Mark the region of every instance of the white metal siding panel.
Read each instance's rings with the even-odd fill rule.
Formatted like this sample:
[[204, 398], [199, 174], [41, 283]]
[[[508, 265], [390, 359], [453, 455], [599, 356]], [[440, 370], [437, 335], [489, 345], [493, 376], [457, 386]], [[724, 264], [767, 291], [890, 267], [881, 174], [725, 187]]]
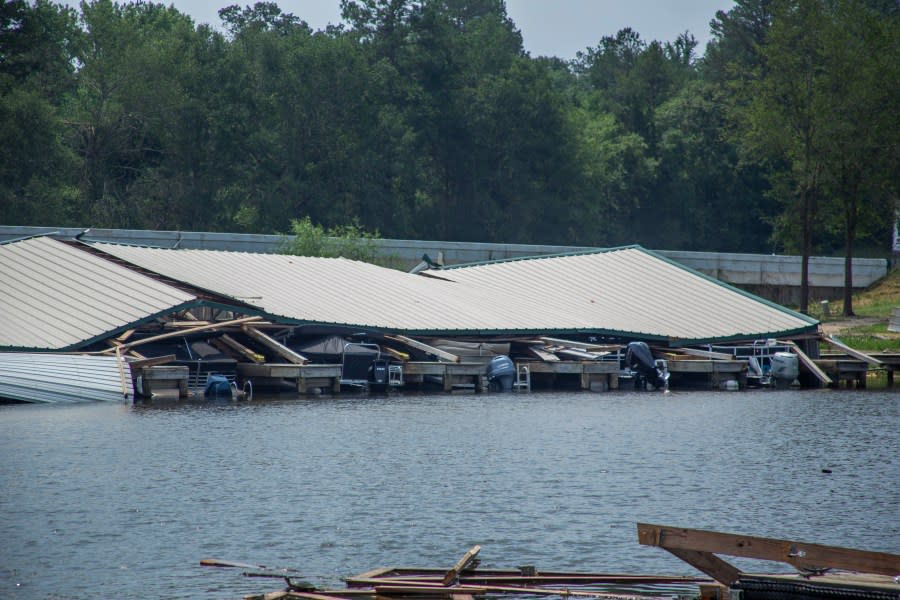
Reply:
[[42, 237], [0, 245], [0, 347], [31, 349], [57, 349], [68, 348], [195, 299], [192, 295], [88, 252], [50, 238]]
[[[132, 398], [133, 394], [130, 365], [122, 360], [121, 369], [117, 357], [23, 353], [0, 353], [0, 397], [27, 402], [52, 403], [98, 401], [119, 402]], [[123, 378], [125, 387], [123, 391]]]

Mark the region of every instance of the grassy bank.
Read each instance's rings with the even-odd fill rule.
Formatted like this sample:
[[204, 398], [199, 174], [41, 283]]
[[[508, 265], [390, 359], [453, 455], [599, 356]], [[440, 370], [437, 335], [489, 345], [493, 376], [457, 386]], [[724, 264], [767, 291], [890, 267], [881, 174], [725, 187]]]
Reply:
[[894, 267], [887, 276], [865, 290], [853, 295], [853, 307], [856, 317], [842, 317], [843, 301], [831, 302], [830, 310], [832, 316], [812, 315], [820, 320], [826, 333], [835, 337], [854, 348], [864, 351], [889, 351], [900, 352], [900, 333], [887, 331], [888, 325], [893, 308], [900, 306], [900, 267]]

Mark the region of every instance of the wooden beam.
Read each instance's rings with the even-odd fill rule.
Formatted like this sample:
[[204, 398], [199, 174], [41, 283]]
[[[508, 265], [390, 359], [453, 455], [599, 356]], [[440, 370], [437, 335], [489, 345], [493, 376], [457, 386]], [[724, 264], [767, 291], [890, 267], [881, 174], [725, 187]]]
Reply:
[[427, 596], [448, 597], [460, 593], [475, 593], [482, 596], [486, 591], [484, 588], [472, 586], [458, 587], [443, 587], [423, 586], [401, 585], [396, 584], [392, 585], [377, 585], [373, 588], [378, 596]]
[[831, 337], [823, 337], [825, 342], [841, 350], [848, 355], [873, 366], [880, 367], [884, 366], [883, 362], [875, 358], [854, 349]]
[[555, 351], [557, 355], [562, 355], [571, 359], [580, 360], [597, 360], [603, 356], [610, 354], [608, 351], [596, 352], [585, 351], [575, 348], [565, 348], [556, 350]]
[[177, 358], [175, 354], [171, 354], [162, 356], [132, 361], [130, 363], [132, 369], [137, 369], [155, 366], [165, 364], [173, 361]]
[[121, 353], [121, 349], [117, 347], [116, 350], [116, 360], [119, 372], [121, 389], [123, 394], [123, 398], [126, 399], [133, 394], [129, 390], [131, 387], [130, 377], [126, 377], [124, 366], [124, 362], [125, 362]]
[[734, 566], [711, 553], [693, 550], [664, 548], [670, 553], [702, 572], [708, 575], [720, 583], [726, 586], [730, 586], [737, 582], [742, 573]]
[[459, 561], [445, 574], [442, 581], [442, 585], [447, 586], [451, 585], [457, 578], [460, 572], [464, 570], [477, 556], [481, 549], [480, 545], [475, 545], [461, 557]]
[[548, 345], [560, 345], [571, 348], [575, 348], [584, 351], [607, 351], [614, 352], [622, 349], [623, 345], [613, 344], [595, 344], [557, 338], [543, 336], [538, 339]]
[[310, 362], [307, 358], [295, 352], [269, 336], [248, 325], [243, 325], [242, 330], [253, 339], [270, 349], [289, 362], [296, 364], [306, 364]]
[[[149, 337], [117, 346], [124, 350], [143, 344], [204, 331], [238, 325], [249, 322], [260, 320], [260, 316], [251, 316], [229, 321], [218, 322], [213, 324], [208, 324], [189, 329], [180, 330]], [[115, 348], [109, 348], [98, 353], [105, 354], [115, 350]]]
[[687, 550], [782, 562], [792, 565], [799, 569], [811, 569], [832, 568], [893, 576], [900, 573], [900, 555], [813, 544], [795, 541], [767, 538], [638, 523], [638, 539], [641, 544], [657, 546], [670, 550]]
[[393, 348], [386, 346], [381, 346], [381, 350], [387, 354], [399, 360], [404, 361], [410, 361], [410, 356], [407, 352], [402, 352]]
[[532, 345], [528, 347], [528, 350], [543, 361], [548, 362], [556, 362], [561, 361], [559, 357], [551, 352], [546, 351], [543, 346]]
[[827, 386], [833, 383], [832, 379], [807, 355], [799, 348], [795, 342], [790, 340], [783, 342], [783, 344], [789, 346], [798, 357], [799, 361], [804, 364], [823, 385]]
[[223, 334], [211, 342], [217, 346], [217, 342], [228, 349], [233, 350], [256, 364], [265, 362], [265, 356], [255, 352], [242, 344], [227, 334]]
[[693, 356], [700, 357], [716, 360], [733, 360], [734, 358], [731, 354], [690, 348], [678, 348], [673, 351]]
[[449, 362], [459, 363], [461, 360], [459, 356], [452, 354], [405, 336], [399, 335], [384, 335], [385, 338], [405, 344], [413, 348], [423, 351]]

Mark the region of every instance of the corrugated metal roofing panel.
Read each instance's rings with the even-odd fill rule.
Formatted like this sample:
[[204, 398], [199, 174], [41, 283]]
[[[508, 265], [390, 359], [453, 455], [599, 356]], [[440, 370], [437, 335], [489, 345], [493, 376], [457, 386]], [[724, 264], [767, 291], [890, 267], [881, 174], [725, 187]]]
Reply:
[[629, 332], [660, 338], [687, 340], [706, 340], [762, 337], [816, 329], [817, 321], [766, 301], [686, 268], [638, 247], [615, 250], [497, 262], [442, 270], [442, 275], [467, 286], [501, 288], [512, 294], [530, 294], [546, 298], [548, 312], [564, 313], [574, 310], [583, 318], [612, 331]]
[[490, 333], [591, 332], [660, 339], [709, 340], [762, 337], [814, 329], [817, 322], [714, 281], [639, 248], [502, 262], [431, 272], [439, 278], [413, 275], [351, 260], [197, 250], [174, 250], [95, 244], [97, 248], [151, 271], [258, 306], [269, 314], [299, 321], [347, 325], [413, 333]]
[[0, 353], [0, 397], [20, 401], [38, 403], [62, 403], [96, 401], [119, 402], [133, 398], [133, 393], [130, 367], [126, 361], [120, 361], [114, 356], [68, 355], [37, 353]]
[[0, 348], [15, 349], [69, 349], [160, 313], [170, 312], [173, 308], [195, 300], [194, 296], [86, 251], [47, 237], [39, 237], [0, 245]]
[[[345, 259], [254, 254], [200, 250], [176, 250], [93, 244], [97, 248], [131, 263], [180, 281], [257, 306], [269, 314], [299, 321], [339, 324], [397, 331], [433, 331], [495, 329], [500, 318], [497, 293], [461, 290], [456, 284]], [[518, 328], [527, 326], [527, 320], [518, 323], [506, 318], [504, 324]]]

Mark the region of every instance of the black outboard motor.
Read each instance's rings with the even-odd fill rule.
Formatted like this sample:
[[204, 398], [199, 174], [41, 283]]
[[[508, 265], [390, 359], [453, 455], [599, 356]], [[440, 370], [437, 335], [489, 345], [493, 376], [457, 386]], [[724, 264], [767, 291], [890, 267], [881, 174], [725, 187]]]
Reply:
[[513, 361], [507, 356], [503, 355], [499, 355], [494, 357], [488, 365], [486, 372], [486, 376], [488, 380], [489, 388], [494, 391], [511, 391], [513, 388], [513, 384], [515, 376], [515, 367]]
[[661, 389], [666, 388], [669, 376], [668, 370], [665, 366], [665, 361], [656, 361], [653, 356], [648, 346], [645, 342], [636, 341], [628, 343], [626, 357], [626, 367], [635, 372], [640, 376], [636, 379], [636, 384], [645, 383]]
[[373, 361], [369, 369], [369, 377], [370, 387], [379, 390], [385, 390], [388, 386], [388, 381], [389, 377], [388, 373], [389, 369], [389, 360], [378, 358]]

